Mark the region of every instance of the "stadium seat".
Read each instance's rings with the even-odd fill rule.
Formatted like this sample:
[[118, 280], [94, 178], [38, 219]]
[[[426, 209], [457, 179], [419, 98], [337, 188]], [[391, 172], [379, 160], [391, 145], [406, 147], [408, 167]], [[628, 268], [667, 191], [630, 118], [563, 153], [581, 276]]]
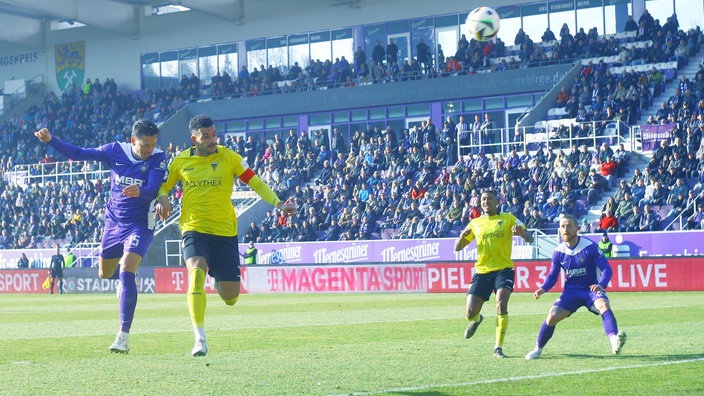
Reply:
[[552, 108], [548, 110], [547, 117], [548, 120], [554, 120], [563, 118], [563, 117], [568, 115], [568, 113], [565, 108], [561, 107], [555, 107], [557, 108]]

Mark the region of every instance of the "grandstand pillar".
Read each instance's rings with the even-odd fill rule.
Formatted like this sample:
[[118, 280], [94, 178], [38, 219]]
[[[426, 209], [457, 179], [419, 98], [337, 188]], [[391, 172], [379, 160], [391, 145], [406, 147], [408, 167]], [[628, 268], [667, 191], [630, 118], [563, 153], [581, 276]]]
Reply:
[[[632, 3], [632, 7], [633, 19], [637, 22], [644, 11], [646, 9], [645, 0], [633, 0]], [[617, 31], [621, 31], [618, 28], [619, 25], [617, 25]], [[625, 24], [625, 20], [624, 19], [623, 24]], [[617, 16], [617, 20], [618, 22], [618, 18]], [[627, 8], [627, 5], [623, 5], [626, 6]]]

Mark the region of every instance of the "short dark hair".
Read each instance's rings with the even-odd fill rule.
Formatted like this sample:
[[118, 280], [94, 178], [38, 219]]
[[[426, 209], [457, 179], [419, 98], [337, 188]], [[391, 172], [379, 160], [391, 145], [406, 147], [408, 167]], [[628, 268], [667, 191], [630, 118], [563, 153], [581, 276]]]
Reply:
[[561, 218], [564, 219], [566, 219], [571, 222], [576, 226], [578, 226], [578, 221], [576, 217], [574, 215], [570, 214], [563, 214]]
[[154, 122], [140, 119], [140, 120], [135, 121], [132, 127], [132, 136], [135, 137], [150, 136], [154, 136], [158, 135], [159, 131], [158, 127]]
[[196, 132], [202, 128], [207, 128], [213, 126], [213, 120], [209, 116], [200, 114], [193, 117], [189, 122], [189, 129], [192, 134]]

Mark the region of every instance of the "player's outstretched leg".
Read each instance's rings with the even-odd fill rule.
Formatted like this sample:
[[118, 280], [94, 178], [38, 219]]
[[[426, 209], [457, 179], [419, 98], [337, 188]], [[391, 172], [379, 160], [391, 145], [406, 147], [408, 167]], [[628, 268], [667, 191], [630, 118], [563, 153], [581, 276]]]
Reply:
[[611, 336], [610, 339], [613, 354], [618, 354], [620, 353], [623, 346], [626, 342], [627, 336], [625, 332], [624, 331], [620, 331], [615, 335]]
[[496, 326], [496, 342], [494, 352], [494, 356], [497, 358], [505, 358], [506, 356], [503, 352], [502, 347], [508, 325], [508, 313], [497, 315]]
[[136, 273], [127, 271], [121, 271], [119, 275], [120, 295], [119, 309], [120, 315], [120, 330], [113, 344], [109, 347], [110, 351], [120, 353], [128, 353], [129, 349], [129, 333], [134, 316], [137, 302], [138, 293], [136, 283]]
[[192, 350], [192, 356], [197, 357], [207, 356], [206, 355], [208, 350], [207, 345], [207, 343], [205, 337], [201, 337], [197, 339], [196, 340], [194, 346]]
[[129, 334], [122, 331], [120, 331], [116, 337], [113, 343], [110, 345], [109, 350], [114, 353], [129, 353]]
[[195, 344], [192, 350], [193, 357], [204, 356], [207, 354], [207, 347], [204, 326], [204, 319], [207, 300], [206, 299], [204, 285], [205, 287], [206, 274], [204, 270], [198, 267], [189, 269], [189, 287], [187, 295], [187, 299], [195, 336]]
[[475, 317], [469, 319], [469, 322], [466, 329], [464, 333], [465, 338], [469, 339], [470, 338], [474, 335], [476, 331], [479, 326], [483, 321], [483, 315], [480, 314]]
[[535, 349], [528, 353], [525, 357], [526, 360], [532, 360], [540, 358], [543, 348], [547, 343], [553, 335], [555, 330], [555, 326], [548, 326], [547, 322], [543, 322], [539, 331], [538, 337]]
[[626, 341], [626, 334], [622, 331], [618, 331], [618, 327], [616, 319], [611, 309], [606, 309], [602, 314], [602, 321], [604, 330], [608, 337], [611, 345], [613, 354], [619, 354], [622, 348]]

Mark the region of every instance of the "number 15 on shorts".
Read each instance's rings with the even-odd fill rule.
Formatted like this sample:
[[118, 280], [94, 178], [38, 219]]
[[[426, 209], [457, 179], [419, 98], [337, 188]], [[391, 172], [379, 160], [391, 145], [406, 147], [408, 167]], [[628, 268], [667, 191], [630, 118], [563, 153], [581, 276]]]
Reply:
[[140, 240], [140, 236], [138, 235], [131, 235], [129, 241], [129, 246], [134, 247], [139, 247]]

